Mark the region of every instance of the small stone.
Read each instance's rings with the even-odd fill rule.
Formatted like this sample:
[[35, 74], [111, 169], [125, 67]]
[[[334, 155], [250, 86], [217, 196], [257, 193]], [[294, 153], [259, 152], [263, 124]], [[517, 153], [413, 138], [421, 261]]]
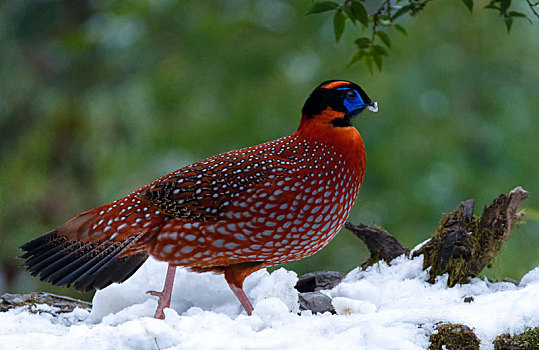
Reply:
[[316, 291], [317, 292], [312, 292], [300, 293], [299, 296], [300, 310], [310, 310], [313, 314], [320, 313], [329, 312], [335, 315], [335, 310], [332, 304], [331, 298], [324, 294], [320, 292]]

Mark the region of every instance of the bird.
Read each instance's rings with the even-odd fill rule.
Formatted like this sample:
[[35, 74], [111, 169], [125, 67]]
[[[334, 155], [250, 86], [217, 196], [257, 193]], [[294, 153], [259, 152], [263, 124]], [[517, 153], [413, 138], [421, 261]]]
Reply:
[[22, 245], [21, 258], [30, 274], [54, 285], [74, 286], [76, 290], [84, 292], [107, 287], [112, 283], [122, 283], [138, 270], [149, 256], [168, 263], [163, 291], [147, 291], [159, 299], [154, 318], [164, 319], [164, 309], [169, 307], [176, 268], [183, 267], [195, 272], [211, 272], [223, 275], [230, 288], [249, 316], [254, 309], [243, 289], [243, 283], [246, 277], [259, 269], [301, 259], [313, 255], [329, 243], [343, 226], [357, 197], [365, 175], [366, 153], [361, 135], [351, 123], [352, 118], [365, 110], [378, 111], [378, 105], [370, 99], [359, 85], [345, 80], [328, 80], [318, 85], [307, 98], [302, 109], [299, 127], [290, 135], [254, 146], [222, 153], [183, 167], [117, 200], [79, 214], [62, 225]]

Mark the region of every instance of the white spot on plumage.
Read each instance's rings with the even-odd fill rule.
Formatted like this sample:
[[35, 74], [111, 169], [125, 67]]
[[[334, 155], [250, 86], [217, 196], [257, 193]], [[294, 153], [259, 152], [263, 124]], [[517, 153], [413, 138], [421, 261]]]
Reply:
[[220, 248], [222, 248], [224, 244], [224, 240], [223, 239], [219, 239], [212, 242], [213, 247], [214, 246]]
[[194, 249], [194, 247], [190, 246], [185, 246], [180, 249], [180, 250], [182, 253], [187, 254], [191, 253]]

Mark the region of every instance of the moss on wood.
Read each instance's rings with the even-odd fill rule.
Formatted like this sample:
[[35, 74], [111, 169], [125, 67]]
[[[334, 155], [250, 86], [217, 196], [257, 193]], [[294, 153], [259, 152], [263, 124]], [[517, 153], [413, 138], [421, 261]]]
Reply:
[[474, 334], [473, 330], [463, 324], [439, 323], [436, 327], [436, 332], [432, 334], [429, 339], [430, 343], [429, 350], [440, 350], [444, 349], [449, 350], [479, 350], [480, 339]]
[[539, 350], [539, 327], [537, 327], [532, 329], [528, 329], [523, 333], [512, 336], [506, 333], [501, 335], [497, 336], [493, 343], [495, 350]]
[[527, 192], [520, 187], [516, 187], [508, 196], [502, 195], [495, 199], [491, 205], [484, 208], [483, 214], [478, 218], [473, 216], [474, 200], [469, 200], [461, 203], [459, 209], [451, 213], [442, 219], [436, 232], [429, 241], [413, 254], [414, 257], [424, 254], [424, 269], [431, 267], [429, 282], [434, 283], [436, 277], [448, 273], [448, 286], [452, 287], [458, 283], [467, 283], [470, 277], [477, 276], [496, 256], [504, 243], [510, 236], [512, 229], [525, 213], [516, 210], [527, 197]]

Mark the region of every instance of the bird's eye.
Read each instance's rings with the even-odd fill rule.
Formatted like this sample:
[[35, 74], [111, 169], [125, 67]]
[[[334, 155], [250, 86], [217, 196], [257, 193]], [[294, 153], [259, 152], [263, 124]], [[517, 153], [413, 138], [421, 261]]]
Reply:
[[352, 100], [356, 99], [357, 95], [357, 93], [353, 90], [349, 90], [346, 95], [347, 99]]

